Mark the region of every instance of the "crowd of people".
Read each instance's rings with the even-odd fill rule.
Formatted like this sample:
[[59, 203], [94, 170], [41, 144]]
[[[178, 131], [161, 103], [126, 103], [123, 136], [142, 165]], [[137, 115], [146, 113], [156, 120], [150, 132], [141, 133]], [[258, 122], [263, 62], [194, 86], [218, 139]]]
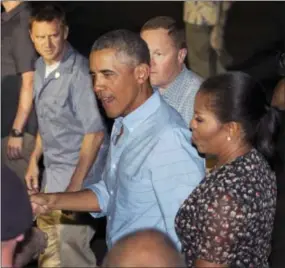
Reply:
[[[16, 1], [4, 1], [5, 12], [2, 16], [2, 67], [1, 73], [2, 101], [2, 146], [1, 228], [2, 264], [6, 267], [24, 267], [31, 259], [38, 260], [38, 267], [95, 267], [99, 264], [89, 244], [96, 231], [93, 224], [97, 218], [107, 217], [106, 240], [108, 252], [101, 266], [106, 267], [268, 267], [277, 200], [277, 177], [285, 171], [280, 167], [282, 152], [276, 144], [282, 139], [282, 113], [285, 103], [284, 79], [279, 83], [270, 103], [263, 85], [247, 73], [215, 67], [215, 72], [206, 63], [207, 75], [198, 74], [184, 64], [190, 44], [186, 42], [185, 34], [172, 17], [160, 16], [149, 19], [138, 34], [123, 28], [105, 33], [95, 40], [87, 60], [67, 41], [69, 29], [64, 11], [55, 4], [43, 5], [31, 10], [26, 2]], [[104, 116], [114, 120], [111, 134], [106, 127]], [[216, 163], [210, 170], [206, 169], [208, 156]], [[188, 28], [197, 32], [200, 28], [189, 24]]]

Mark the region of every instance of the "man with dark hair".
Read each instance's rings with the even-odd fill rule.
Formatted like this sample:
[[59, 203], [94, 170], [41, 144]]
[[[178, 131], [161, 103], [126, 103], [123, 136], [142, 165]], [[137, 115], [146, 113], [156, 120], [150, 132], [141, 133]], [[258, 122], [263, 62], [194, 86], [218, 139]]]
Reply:
[[202, 80], [198, 75], [186, 68], [184, 62], [187, 52], [184, 31], [177, 23], [172, 17], [160, 16], [151, 19], [144, 24], [141, 30], [141, 36], [145, 41], [149, 47], [151, 59], [151, 69], [150, 78], [152, 86], [157, 88], [166, 102], [180, 113], [189, 128], [193, 113], [194, 101], [196, 93], [202, 81]]
[[[38, 119], [39, 129], [34, 150], [31, 157], [26, 177], [27, 186], [31, 194], [39, 191], [39, 177], [38, 161], [43, 153], [45, 169], [41, 190], [47, 193], [58, 192], [71, 192], [80, 190], [83, 185], [87, 186], [99, 180], [105, 161], [108, 139], [104, 125], [98, 109], [96, 99], [92, 87], [92, 81], [89, 73], [88, 62], [85, 58], [72, 48], [66, 40], [68, 35], [68, 27], [65, 21], [65, 14], [60, 8], [54, 5], [43, 5], [34, 10], [30, 20], [30, 28], [31, 38], [40, 57], [36, 63], [34, 86], [34, 97]], [[93, 228], [87, 224], [83, 215], [68, 213], [58, 210], [46, 215], [38, 217], [37, 221], [39, 228], [47, 233], [49, 237], [47, 250], [40, 257], [39, 266], [66, 267], [74, 266], [83, 267], [92, 267], [96, 266], [95, 256], [91, 250], [89, 243], [94, 233]]]
[[137, 231], [129, 234], [123, 237], [115, 243], [114, 247], [109, 251], [103, 263], [102, 267], [171, 267], [187, 267], [182, 257], [177, 249], [175, 245], [168, 236], [161, 232], [157, 230], [153, 229], [147, 229], [145, 230]]
[[35, 137], [37, 129], [37, 122], [35, 114], [32, 108], [33, 104], [33, 87], [34, 65], [37, 55], [29, 35], [28, 20], [29, 20], [30, 10], [28, 3], [21, 1], [2, 1], [1, 3], [5, 10], [1, 16], [1, 26], [2, 30], [1, 35], [1, 131], [1, 149], [2, 163], [4, 163], [12, 170], [24, 181], [24, 176], [35, 141]]
[[172, 239], [178, 248], [180, 244], [174, 229], [174, 218], [182, 202], [197, 185], [204, 175], [204, 162], [198, 155], [194, 147], [190, 144], [191, 134], [180, 115], [163, 100], [158, 92], [154, 93], [149, 81], [150, 65], [150, 57], [147, 45], [138, 34], [125, 30], [116, 30], [105, 34], [98, 39], [93, 46], [90, 56], [90, 68], [94, 81], [94, 89], [103, 106], [108, 117], [116, 119], [112, 131], [109, 152], [102, 178], [99, 182], [89, 186], [85, 190], [72, 193], [36, 194], [30, 198], [35, 206], [35, 213], [45, 213], [44, 205], [50, 210], [61, 209], [76, 211], [89, 211], [94, 218], [107, 216], [107, 244], [110, 249], [118, 239], [127, 234], [142, 228], [156, 228], [168, 234]]

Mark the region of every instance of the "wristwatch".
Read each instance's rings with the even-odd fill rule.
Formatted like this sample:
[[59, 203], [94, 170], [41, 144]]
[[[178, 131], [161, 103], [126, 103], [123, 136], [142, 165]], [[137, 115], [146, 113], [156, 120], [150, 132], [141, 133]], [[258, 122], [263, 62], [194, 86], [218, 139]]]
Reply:
[[17, 138], [22, 137], [24, 136], [24, 133], [16, 129], [12, 129], [10, 133], [10, 136], [13, 137], [19, 137]]

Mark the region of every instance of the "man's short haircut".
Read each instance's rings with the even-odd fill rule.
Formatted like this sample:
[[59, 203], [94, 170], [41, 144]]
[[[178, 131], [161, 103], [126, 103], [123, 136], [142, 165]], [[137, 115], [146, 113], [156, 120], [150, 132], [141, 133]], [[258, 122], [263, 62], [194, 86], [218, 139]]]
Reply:
[[172, 18], [168, 16], [158, 16], [153, 18], [152, 18], [145, 23], [142, 27], [141, 32], [148, 30], [164, 29], [167, 30], [169, 35], [178, 49], [186, 48], [185, 32], [183, 27], [180, 27], [176, 21]]
[[131, 60], [133, 65], [138, 66], [136, 65], [144, 63], [150, 65], [150, 55], [147, 44], [145, 42], [140, 36], [140, 35], [131, 31], [123, 29], [116, 30], [111, 31], [99, 37], [94, 43], [92, 47], [92, 51], [91, 52], [95, 51], [99, 51], [105, 49], [112, 49], [116, 50], [118, 54], [123, 54], [128, 56]]
[[33, 8], [32, 11], [29, 22], [29, 26], [31, 30], [33, 22], [37, 21], [38, 22], [51, 22], [56, 19], [56, 20], [60, 21], [60, 22], [62, 26], [66, 26], [67, 25], [65, 12], [63, 10], [59, 5], [55, 4], [39, 4], [38, 6]]

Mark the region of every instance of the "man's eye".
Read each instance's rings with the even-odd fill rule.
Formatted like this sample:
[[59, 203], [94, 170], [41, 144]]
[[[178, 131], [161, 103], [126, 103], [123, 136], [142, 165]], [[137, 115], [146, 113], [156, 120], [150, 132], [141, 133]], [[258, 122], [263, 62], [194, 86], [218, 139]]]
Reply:
[[112, 73], [104, 73], [104, 76], [107, 78], [112, 76]]
[[203, 122], [203, 119], [202, 119], [198, 117], [194, 118], [196, 119], [196, 121], [200, 123]]

